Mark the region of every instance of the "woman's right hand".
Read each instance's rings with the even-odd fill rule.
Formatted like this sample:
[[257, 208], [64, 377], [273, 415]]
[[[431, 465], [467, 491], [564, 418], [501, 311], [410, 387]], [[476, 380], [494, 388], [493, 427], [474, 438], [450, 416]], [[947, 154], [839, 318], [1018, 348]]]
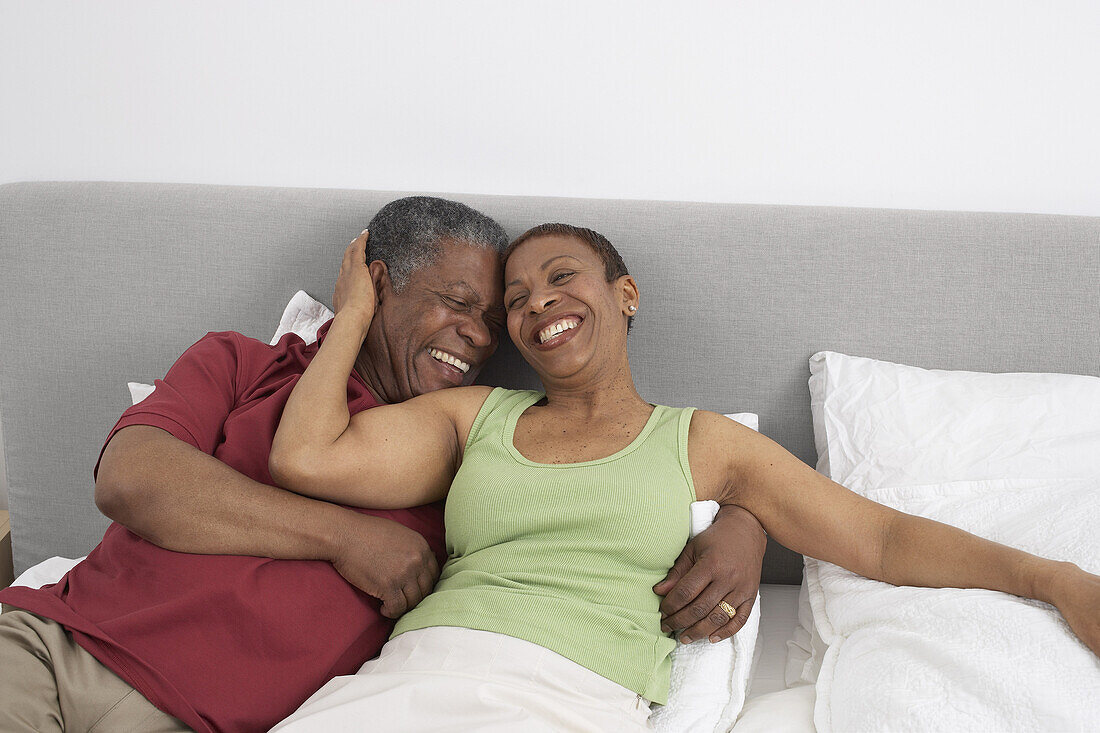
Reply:
[[370, 268], [366, 260], [366, 245], [369, 235], [368, 229], [364, 231], [350, 243], [346, 249], [336, 283], [333, 296], [333, 305], [336, 313], [356, 316], [367, 325], [372, 320], [377, 302], [377, 292]]

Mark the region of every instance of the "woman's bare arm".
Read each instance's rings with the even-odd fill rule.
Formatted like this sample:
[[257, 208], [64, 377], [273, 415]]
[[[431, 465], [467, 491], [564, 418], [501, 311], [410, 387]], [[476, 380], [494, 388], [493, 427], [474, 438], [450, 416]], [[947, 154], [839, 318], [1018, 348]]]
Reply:
[[283, 412], [269, 458], [269, 471], [278, 485], [312, 497], [371, 508], [401, 508], [427, 503], [445, 497], [460, 460], [462, 441], [490, 389], [484, 386], [430, 392], [398, 404], [376, 407], [351, 416], [347, 404], [347, 382], [372, 321], [377, 296], [365, 256], [365, 235], [359, 236], [346, 250], [337, 287], [342, 302], [320, 349], [295, 386]]
[[[794, 551], [842, 566], [866, 577], [898, 585], [933, 587], [986, 588], [1044, 601], [1057, 606], [1080, 638], [1097, 654], [1100, 649], [1100, 577], [1086, 573], [1073, 564], [1053, 561], [984, 539], [945, 524], [899, 512], [862, 497], [817, 473], [770, 439], [712, 413], [697, 413], [700, 417], [692, 423], [691, 440], [698, 442], [700, 478], [715, 500], [736, 503], [754, 513], [770, 536]], [[689, 445], [693, 476], [696, 471], [697, 450]]]
[[[321, 379], [306, 384], [304, 375], [289, 400], [301, 393], [300, 409], [291, 412], [290, 400], [281, 420], [269, 459], [269, 472], [279, 485], [301, 494], [353, 506], [386, 509], [416, 506], [444, 498], [462, 457], [457, 423], [466, 412], [474, 416], [491, 389], [487, 387], [466, 387], [429, 393], [398, 404], [371, 408], [349, 418], [334, 414], [324, 407], [309, 408]], [[332, 338], [336, 323], [326, 339], [326, 347]], [[341, 421], [345, 424], [339, 433], [335, 432]]]

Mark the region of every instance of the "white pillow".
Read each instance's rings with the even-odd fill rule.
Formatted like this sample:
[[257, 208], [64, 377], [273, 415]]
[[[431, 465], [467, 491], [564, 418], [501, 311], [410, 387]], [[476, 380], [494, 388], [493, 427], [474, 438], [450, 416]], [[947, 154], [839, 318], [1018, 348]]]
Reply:
[[154, 385], [136, 382], [128, 382], [127, 387], [129, 391], [132, 405], [136, 405], [152, 394], [155, 389]]
[[[715, 644], [703, 638], [688, 645], [678, 645], [672, 654], [672, 668], [670, 694], [666, 706], [655, 706], [649, 719], [657, 732], [664, 733], [707, 731], [725, 733], [736, 720], [744, 704], [751, 681], [757, 649], [760, 615], [759, 593], [746, 624], [732, 637]], [[717, 502], [705, 501], [691, 504], [691, 537], [710, 526], [719, 508]], [[755, 413], [738, 413], [725, 416], [758, 431], [759, 419]]]
[[317, 339], [317, 331], [326, 322], [334, 316], [333, 312], [323, 304], [313, 298], [303, 291], [299, 290], [293, 296], [284, 310], [274, 335], [269, 343], [274, 346], [285, 333], [294, 333], [301, 337], [306, 344], [314, 343]]
[[[820, 472], [870, 498], [910, 513], [923, 515], [1040, 555], [1073, 561], [1092, 572], [1100, 572], [1100, 551], [1093, 528], [1100, 522], [1100, 377], [1053, 374], [991, 374], [929, 370], [824, 351], [811, 357], [811, 402]], [[805, 579], [815, 630], [829, 646], [823, 655], [806, 659], [802, 673], [810, 677], [820, 659], [815, 720], [820, 732], [897, 727], [902, 720], [913, 729], [964, 730], [1090, 729], [1100, 706], [1100, 661], [1074, 636], [1057, 611], [1043, 604], [989, 591], [897, 587], [864, 579], [830, 564], [807, 558]]]
[[1100, 467], [1100, 452], [1094, 449], [1100, 437], [1100, 378], [1079, 375], [1024, 373], [991, 374], [962, 371], [929, 370], [831, 352], [820, 352], [811, 356], [809, 385], [819, 472], [861, 494], [877, 487], [1002, 478], [1076, 478], [1095, 475]]
[[[1100, 661], [1073, 633], [1053, 606], [1003, 593], [974, 589], [898, 587], [864, 578], [828, 563], [807, 559], [807, 581], [816, 624], [828, 646], [817, 678], [815, 721], [819, 733], [891, 729], [961, 731], [1095, 731], [1100, 709]], [[1100, 543], [1096, 542], [1095, 527], [1100, 525], [1100, 476], [1089, 479], [968, 481], [879, 489], [870, 494], [874, 500], [912, 514], [921, 515], [1042, 556], [1071, 561], [1092, 572], [1100, 572]]]
[[75, 559], [56, 556], [47, 559], [27, 569], [14, 580], [12, 587], [22, 586], [34, 588], [40, 588], [45, 585], [56, 583], [70, 570], [84, 560], [86, 555]]
[[[1055, 374], [997, 374], [923, 369], [832, 352], [819, 352], [810, 359], [810, 392], [819, 472], [863, 494], [876, 484], [902, 485], [959, 478], [995, 478], [1019, 476], [1095, 476], [1100, 461], [1080, 443], [1082, 435], [1095, 435], [1100, 428], [1087, 408], [1100, 396], [1100, 384], [1095, 377]], [[788, 645], [786, 684], [815, 683], [827, 647], [815, 626], [804, 579], [799, 600], [799, 625]]]
[[797, 610], [797, 623], [790, 638], [786, 641], [787, 651], [784, 672], [784, 683], [789, 688], [799, 685], [816, 683], [821, 665], [828, 646], [821, 637], [814, 621], [805, 572], [799, 591]]
[[742, 713], [730, 733], [815, 733], [813, 721], [815, 701], [815, 690], [810, 684], [776, 691], [755, 696], [746, 702]]

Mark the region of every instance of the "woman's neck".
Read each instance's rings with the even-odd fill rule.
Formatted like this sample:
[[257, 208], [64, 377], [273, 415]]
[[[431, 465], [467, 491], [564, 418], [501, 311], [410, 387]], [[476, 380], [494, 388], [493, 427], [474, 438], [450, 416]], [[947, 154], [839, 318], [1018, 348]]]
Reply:
[[599, 379], [579, 378], [575, 380], [543, 380], [548, 409], [567, 414], [578, 420], [591, 420], [641, 410], [648, 411], [650, 407], [637, 391], [628, 364]]

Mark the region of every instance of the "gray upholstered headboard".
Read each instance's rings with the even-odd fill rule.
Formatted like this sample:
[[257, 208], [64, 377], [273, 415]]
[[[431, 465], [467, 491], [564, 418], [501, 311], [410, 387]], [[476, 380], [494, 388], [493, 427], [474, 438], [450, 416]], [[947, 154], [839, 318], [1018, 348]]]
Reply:
[[[554, 220], [594, 227], [617, 244], [641, 287], [641, 307], [631, 339], [633, 369], [642, 395], [654, 402], [761, 414], [761, 430], [811, 464], [815, 461], [807, 385], [807, 357], [824, 348], [933, 368], [1100, 374], [1100, 219], [1052, 216], [452, 195], [500, 220], [512, 236], [537, 223]], [[267, 340], [288, 298], [299, 288], [328, 303], [343, 247], [396, 192], [98, 183], [25, 183], [0, 186], [0, 285], [4, 306], [0, 326], [0, 421], [17, 572], [51, 555], [82, 555], [98, 541], [107, 523], [94, 507], [91, 473], [102, 439], [129, 401], [125, 383], [159, 378], [184, 349], [208, 331], [232, 329]], [[511, 386], [532, 385], [531, 375], [509, 345], [501, 349], [482, 381]], [[799, 582], [799, 558], [772, 547], [765, 563], [765, 578], [772, 582]]]

